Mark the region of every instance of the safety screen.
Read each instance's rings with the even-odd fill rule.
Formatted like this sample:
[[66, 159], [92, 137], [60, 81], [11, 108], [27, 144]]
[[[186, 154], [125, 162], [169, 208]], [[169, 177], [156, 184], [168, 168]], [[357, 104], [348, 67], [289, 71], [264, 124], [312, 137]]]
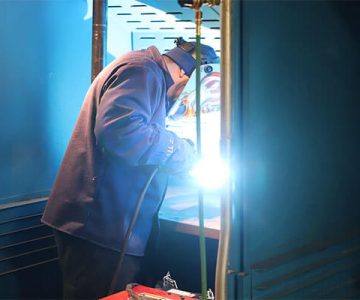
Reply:
[[[195, 40], [195, 34], [194, 11], [190, 9], [185, 9], [180, 7], [176, 0], [145, 1], [125, 0], [109, 0], [108, 5], [108, 50], [110, 54], [116, 57], [127, 51], [147, 47], [151, 45], [156, 45], [161, 52], [173, 47], [173, 40], [180, 35], [189, 40]], [[202, 10], [203, 11], [202, 28], [202, 42], [211, 46], [220, 54], [220, 36], [219, 7], [211, 8], [204, 6]]]

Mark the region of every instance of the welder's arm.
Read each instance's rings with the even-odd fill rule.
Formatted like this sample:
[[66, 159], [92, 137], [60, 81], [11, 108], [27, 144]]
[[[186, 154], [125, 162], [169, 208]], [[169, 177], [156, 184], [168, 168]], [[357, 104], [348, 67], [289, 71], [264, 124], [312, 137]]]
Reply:
[[107, 86], [99, 104], [96, 117], [95, 132], [98, 145], [106, 151], [131, 165], [161, 165], [168, 169], [170, 173], [182, 172], [189, 168], [194, 156], [193, 147], [186, 141], [178, 137], [172, 132], [165, 129], [165, 109], [160, 107], [163, 103], [158, 102], [164, 96], [158, 93], [166, 93], [160, 88], [162, 84], [160, 75], [150, 68], [142, 66], [127, 66], [119, 74], [115, 74], [106, 82]]

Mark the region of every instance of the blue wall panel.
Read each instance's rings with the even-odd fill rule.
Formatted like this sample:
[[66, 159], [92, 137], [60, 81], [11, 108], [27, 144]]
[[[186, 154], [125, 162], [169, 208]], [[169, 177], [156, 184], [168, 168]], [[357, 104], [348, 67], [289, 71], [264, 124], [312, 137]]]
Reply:
[[85, 0], [42, 1], [38, 0], [24, 1], [16, 1], [2, 0], [0, 4], [0, 33], [1, 39], [0, 62], [1, 109], [0, 128], [0, 203], [31, 197], [46, 193], [51, 187], [71, 133], [87, 88], [90, 83], [91, 55], [91, 20], [84, 20], [87, 10], [87, 4]]
[[246, 267], [249, 273], [252, 265], [259, 261], [280, 255], [309, 244], [325, 242], [338, 237], [350, 238], [360, 233], [359, 181], [360, 177], [360, 143], [358, 125], [360, 121], [359, 83], [360, 79], [360, 61], [359, 18], [360, 6], [358, 2], [312, 1], [245, 1], [243, 5], [243, 74], [244, 78], [243, 93], [243, 125], [244, 165], [246, 177], [244, 185], [244, 228], [245, 232], [244, 249]]

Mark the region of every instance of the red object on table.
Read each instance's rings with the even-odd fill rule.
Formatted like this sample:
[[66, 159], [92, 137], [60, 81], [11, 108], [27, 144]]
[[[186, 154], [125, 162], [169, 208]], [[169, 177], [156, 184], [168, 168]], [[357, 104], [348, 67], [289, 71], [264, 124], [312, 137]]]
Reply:
[[[137, 285], [132, 288], [132, 290], [135, 294], [140, 296], [141, 295], [158, 296], [162, 298], [160, 299], [179, 300], [192, 300], [197, 299], [199, 298], [187, 297], [181, 296], [176, 294], [172, 294], [165, 291], [152, 288], [140, 285]], [[122, 291], [115, 294], [108, 296], [104, 298], [101, 298], [101, 300], [127, 300], [131, 299], [131, 298], [130, 294], [126, 291]]]

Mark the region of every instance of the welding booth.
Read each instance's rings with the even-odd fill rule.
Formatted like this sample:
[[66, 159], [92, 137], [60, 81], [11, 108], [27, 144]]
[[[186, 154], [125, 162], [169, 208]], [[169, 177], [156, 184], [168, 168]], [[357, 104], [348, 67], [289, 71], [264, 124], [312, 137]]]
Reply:
[[[211, 71], [201, 70], [202, 95], [207, 106], [202, 112], [203, 155], [211, 152], [224, 158], [230, 167], [230, 175], [221, 190], [203, 190], [204, 220], [204, 233], [206, 249], [207, 286], [215, 292], [215, 299], [360, 299], [360, 116], [360, 1], [255, 1], [221, 0], [220, 5], [202, 5], [201, 43], [212, 45], [220, 58], [220, 63], [211, 65]], [[172, 48], [177, 36], [195, 42], [196, 29], [194, 9], [181, 7], [177, 0], [120, 0], [94, 1], [103, 4], [97, 34], [93, 36], [93, 0], [23, 1], [1, 0], [0, 5], [0, 76], [1, 80], [0, 157], [0, 298], [61, 298], [62, 281], [52, 229], [39, 222], [92, 76], [116, 57], [128, 51], [155, 45], [162, 52]], [[182, 290], [200, 293], [202, 272], [200, 255], [197, 187], [189, 176], [185, 181], [175, 177], [170, 180], [169, 189], [160, 212], [160, 240], [163, 262], [159, 267], [164, 274], [169, 271]], [[166, 125], [180, 136], [196, 139], [196, 118], [185, 118], [185, 112], [179, 106]], [[195, 81], [184, 91], [187, 98], [194, 100]]]

